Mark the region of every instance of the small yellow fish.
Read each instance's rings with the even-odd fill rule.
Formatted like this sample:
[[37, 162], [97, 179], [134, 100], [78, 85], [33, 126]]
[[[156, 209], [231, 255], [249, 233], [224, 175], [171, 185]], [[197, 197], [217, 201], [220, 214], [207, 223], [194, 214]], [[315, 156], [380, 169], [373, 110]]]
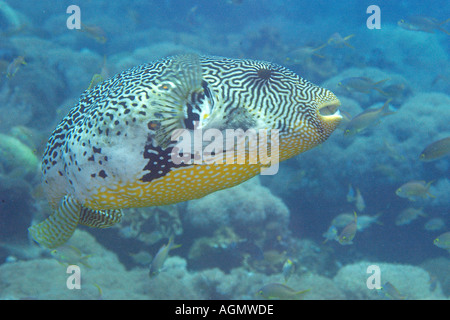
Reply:
[[15, 75], [18, 71], [21, 65], [25, 65], [27, 64], [23, 56], [18, 56], [7, 66], [6, 73], [7, 78], [9, 78], [9, 79], [15, 76]]
[[174, 249], [179, 247], [182, 245], [174, 245], [173, 242], [173, 237], [171, 237], [167, 245], [163, 245], [159, 250], [153, 259], [151, 264], [150, 267], [149, 275], [151, 278], [154, 277], [160, 273], [162, 269], [164, 263], [168, 257], [170, 249]]
[[193, 26], [198, 24], [197, 17], [197, 15], [198, 5], [195, 5], [189, 10], [186, 16], [186, 20], [188, 24]]
[[256, 294], [266, 299], [270, 299], [291, 300], [297, 300], [301, 298], [301, 295], [311, 290], [310, 289], [299, 291], [297, 291], [283, 284], [275, 283], [271, 283], [266, 285], [264, 285], [261, 289], [260, 288]]
[[342, 48], [345, 46], [354, 49], [354, 47], [348, 43], [348, 40], [354, 37], [355, 35], [356, 34], [352, 34], [345, 37], [343, 37], [338, 33], [336, 32], [328, 39], [327, 44], [334, 47], [338, 48]]
[[325, 233], [324, 232], [322, 236], [326, 239], [323, 242], [323, 244], [327, 243], [330, 240], [338, 240], [338, 231], [335, 225], [332, 224]]
[[410, 201], [414, 201], [420, 198], [426, 199], [428, 197], [435, 198], [435, 196], [430, 193], [429, 189], [434, 180], [427, 183], [424, 181], [418, 181], [414, 180], [404, 184], [396, 190], [396, 195], [402, 198], [406, 198], [410, 200]]
[[347, 203], [348, 202], [354, 202], [355, 200], [355, 192], [351, 184], [349, 184], [349, 190], [346, 196]]
[[442, 234], [435, 239], [433, 243], [438, 247], [449, 251], [450, 253], [450, 232], [447, 232]]
[[428, 216], [422, 211], [422, 208], [417, 209], [415, 208], [408, 208], [404, 210], [396, 217], [395, 224], [398, 226], [405, 225], [410, 223], [415, 220], [420, 216], [424, 217]]
[[82, 253], [79, 249], [74, 246], [70, 245], [65, 245], [51, 251], [50, 254], [61, 264], [65, 266], [72, 265], [77, 265], [82, 264], [88, 268], [92, 268], [91, 267], [86, 260], [93, 255], [86, 255]]
[[351, 114], [346, 111], [341, 109], [340, 111], [342, 118], [342, 119], [337, 129], [344, 131], [346, 127], [350, 122], [352, 118]]
[[395, 286], [390, 283], [391, 282], [386, 282], [382, 287], [376, 291], [379, 295], [379, 296], [386, 300], [405, 300], [407, 296], [402, 295]]
[[[349, 186], [349, 190], [346, 197], [348, 203], [349, 202], [355, 202], [355, 205], [359, 212], [360, 212], [364, 211], [365, 207], [365, 203], [364, 198], [363, 198], [359, 189], [360, 188], [356, 188], [356, 195], [351, 183]], [[353, 220], [353, 215], [351, 215], [351, 220]]]
[[306, 62], [310, 62], [313, 56], [315, 56], [321, 58], [326, 58], [322, 55], [320, 55], [316, 52], [326, 46], [326, 44], [325, 44], [315, 48], [308, 46], [301, 47], [296, 49], [289, 53], [288, 57], [285, 60], [286, 64], [294, 65], [297, 64], [302, 64]]
[[355, 205], [358, 211], [360, 212], [364, 211], [365, 207], [365, 203], [364, 198], [363, 198], [359, 189], [360, 188], [356, 188], [356, 192]]
[[102, 289], [98, 284], [94, 283], [92, 284], [97, 288], [99, 296], [98, 295], [98, 300], [103, 300], [103, 293]]
[[389, 102], [393, 99], [388, 99], [383, 106], [377, 109], [370, 108], [362, 112], [356, 116], [349, 122], [344, 131], [344, 135], [347, 136], [356, 134], [364, 130], [369, 127], [374, 125], [380, 122], [381, 117], [396, 113], [389, 111]]
[[87, 90], [89, 90], [96, 86], [96, 85], [100, 83], [104, 80], [102, 76], [99, 74], [94, 74], [92, 78], [89, 86]]
[[446, 137], [446, 138], [441, 139], [430, 144], [422, 151], [419, 157], [420, 161], [433, 161], [441, 158], [449, 154], [450, 152], [450, 137]]
[[82, 27], [80, 30], [81, 32], [85, 32], [88, 36], [92, 38], [99, 43], [103, 44], [107, 42], [106, 32], [100, 27], [95, 25], [86, 25], [82, 23]]
[[392, 144], [384, 139], [383, 140], [383, 148], [380, 149], [388, 154], [390, 157], [396, 161], [403, 161], [405, 160], [405, 156], [400, 152], [398, 146]]
[[338, 215], [332, 220], [331, 225], [333, 225], [337, 228], [343, 228], [349, 224], [350, 222], [354, 221], [354, 215], [355, 214], [346, 212], [347, 213], [342, 213]]
[[406, 21], [403, 19], [399, 20], [397, 24], [404, 29], [414, 31], [421, 31], [430, 33], [434, 33], [434, 29], [440, 30], [450, 36], [450, 32], [441, 27], [445, 24], [450, 22], [450, 18], [440, 22], [435, 18], [431, 17], [421, 16], [412, 16]]
[[382, 215], [382, 212], [380, 212], [375, 215], [371, 216], [367, 215], [362, 215], [358, 216], [357, 229], [359, 232], [363, 231], [367, 228], [371, 226], [374, 223], [378, 223], [376, 224], [382, 225], [382, 223], [378, 221], [380, 216]]
[[341, 87], [349, 91], [355, 91], [361, 93], [368, 93], [372, 90], [375, 90], [386, 96], [386, 93], [379, 88], [379, 85], [391, 79], [390, 78], [384, 79], [376, 82], [366, 77], [351, 77], [344, 79], [337, 84]]
[[437, 231], [442, 229], [446, 227], [445, 221], [441, 218], [432, 218], [426, 222], [424, 226], [425, 230], [430, 231]]
[[282, 271], [285, 280], [285, 284], [288, 281], [291, 276], [295, 271], [295, 264], [289, 259], [287, 259], [283, 266]]
[[354, 221], [350, 222], [341, 232], [338, 238], [338, 242], [342, 245], [348, 245], [353, 244], [352, 240], [353, 240], [356, 234], [357, 228], [357, 215], [355, 211], [354, 214]]
[[382, 88], [383, 93], [387, 96], [387, 97], [395, 99], [396, 98], [401, 98], [405, 96], [405, 94], [409, 92], [409, 88], [407, 88], [406, 84], [402, 83], [395, 83], [397, 84], [392, 84]]

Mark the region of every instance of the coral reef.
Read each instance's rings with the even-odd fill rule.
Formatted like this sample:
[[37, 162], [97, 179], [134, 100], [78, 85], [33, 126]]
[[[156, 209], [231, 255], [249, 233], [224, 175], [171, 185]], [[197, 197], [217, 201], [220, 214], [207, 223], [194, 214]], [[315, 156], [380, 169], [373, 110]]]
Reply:
[[81, 289], [69, 290], [66, 285], [69, 274], [66, 273], [66, 266], [60, 264], [54, 259], [38, 259], [26, 261], [18, 261], [4, 264], [0, 266], [0, 299], [132, 299], [194, 299], [199, 296], [189, 287], [189, 282], [184, 280], [186, 272], [186, 265], [184, 261], [173, 257], [167, 261], [166, 266], [168, 271], [154, 279], [149, 278], [147, 269], [136, 269], [127, 271], [117, 258], [116, 254], [105, 249], [95, 241], [93, 237], [85, 231], [77, 230], [70, 242], [72, 246], [82, 249], [83, 254], [90, 255], [88, 260], [90, 267], [80, 265], [81, 273]]
[[[208, 299], [260, 299], [257, 293], [260, 288], [269, 283], [284, 283], [282, 275], [277, 275], [267, 276], [260, 273], [251, 272], [242, 268], [237, 268], [232, 270], [229, 274], [225, 274], [217, 269], [209, 269], [199, 273], [194, 278], [194, 284], [208, 294]], [[299, 277], [295, 275], [288, 281], [288, 286], [298, 291], [310, 289], [308, 292], [302, 295], [301, 299], [308, 300], [321, 300], [344, 299], [345, 297], [338, 287], [330, 279], [311, 273]]]
[[[448, 300], [450, 296], [450, 259], [447, 257], [440, 257], [438, 258], [430, 259], [422, 263], [420, 267], [426, 270], [430, 275], [430, 290], [433, 291], [440, 287], [442, 291], [447, 297]], [[435, 287], [433, 290], [433, 286]]]
[[229, 189], [223, 190], [207, 196], [201, 199], [190, 201], [187, 206], [186, 212], [183, 216], [184, 222], [191, 227], [206, 233], [211, 233], [215, 230], [221, 227], [227, 226], [232, 228], [234, 232], [243, 238], [255, 240], [262, 239], [266, 241], [272, 241], [278, 236], [286, 234], [288, 230], [289, 211], [283, 201], [271, 193], [269, 189], [261, 185], [258, 178], [254, 178], [244, 183]]
[[365, 261], [360, 262], [342, 267], [334, 278], [334, 284], [345, 293], [348, 299], [380, 299], [376, 292], [376, 289], [369, 289], [366, 283], [369, 277], [373, 273], [367, 273], [367, 268], [372, 265], [378, 266], [381, 274], [381, 286], [389, 282], [407, 299], [446, 299], [439, 287], [433, 291], [430, 290], [430, 276], [427, 271], [419, 267], [408, 265], [385, 263], [381, 263]]
[[25, 22], [26, 21], [26, 17], [20, 12], [11, 7], [7, 2], [2, 0], [1, 2], [0, 0], [0, 19], [3, 23], [4, 24], [0, 25], [4, 30], [12, 31], [20, 29]]
[[13, 243], [19, 240], [23, 241], [27, 239], [27, 229], [33, 216], [37, 211], [34, 207], [34, 200], [32, 197], [32, 186], [25, 180], [15, 177], [11, 177], [0, 173], [0, 242], [4, 242]]
[[8, 240], [12, 242], [27, 239], [26, 229], [33, 214], [37, 211], [34, 204], [33, 193], [35, 187], [38, 181], [40, 163], [36, 155], [36, 149], [23, 143], [17, 138], [10, 135], [0, 133], [0, 222], [0, 241], [4, 242]]
[[19, 140], [13, 137], [4, 134], [0, 134], [0, 150], [1, 162], [0, 164], [5, 172], [8, 172], [9, 176], [14, 176], [20, 179], [31, 179], [38, 175], [39, 161], [34, 151]]
[[[127, 271], [118, 259], [116, 254], [104, 248], [87, 232], [78, 229], [70, 241], [70, 246], [81, 249], [85, 261], [70, 261], [79, 266], [81, 271], [81, 290], [69, 290], [66, 285], [69, 274], [66, 273], [67, 264], [63, 264], [52, 258], [39, 258], [31, 260], [22, 260], [6, 263], [0, 266], [0, 299], [154, 299], [257, 299], [256, 293], [262, 285], [272, 282], [282, 282], [282, 274], [269, 276], [259, 273], [249, 271], [243, 268], [234, 268], [228, 275], [216, 268], [208, 269], [197, 272], [188, 272], [186, 260], [176, 256], [169, 257], [164, 266], [164, 271], [154, 278], [150, 279], [148, 275], [148, 268], [135, 268]], [[294, 275], [290, 280], [289, 286], [300, 289], [311, 289], [302, 299], [342, 299], [343, 295], [330, 279], [309, 273], [301, 276]]]
[[120, 224], [117, 224], [113, 227], [119, 229], [119, 235], [124, 238], [131, 238], [136, 239], [147, 245], [152, 245], [158, 242], [162, 239], [167, 239], [173, 236], [180, 236], [183, 232], [178, 207], [175, 205], [170, 205], [166, 206], [145, 208], [134, 208], [125, 210], [124, 215]]

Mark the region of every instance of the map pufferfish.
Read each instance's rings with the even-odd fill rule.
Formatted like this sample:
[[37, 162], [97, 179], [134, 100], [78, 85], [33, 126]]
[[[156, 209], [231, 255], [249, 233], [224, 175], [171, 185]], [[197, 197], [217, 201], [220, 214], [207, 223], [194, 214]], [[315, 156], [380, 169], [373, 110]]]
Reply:
[[[109, 227], [121, 220], [123, 208], [167, 205], [202, 197], [213, 192], [240, 184], [258, 174], [267, 164], [260, 161], [239, 163], [204, 163], [172, 161], [174, 143], [172, 133], [179, 129], [193, 131], [198, 128], [205, 130], [212, 128], [223, 131], [230, 129], [278, 131], [278, 161], [282, 161], [314, 147], [325, 141], [338, 125], [342, 117], [337, 109], [340, 103], [334, 94], [303, 79], [288, 69], [269, 62], [187, 54], [167, 58], [131, 68], [108, 79], [82, 94], [78, 102], [52, 133], [43, 156], [42, 165], [44, 189], [53, 211], [46, 220], [29, 228], [30, 235], [41, 245], [50, 248], [59, 247], [71, 237], [78, 224], [101, 228]], [[235, 149], [222, 151], [224, 157]], [[243, 150], [250, 152], [247, 145]]]

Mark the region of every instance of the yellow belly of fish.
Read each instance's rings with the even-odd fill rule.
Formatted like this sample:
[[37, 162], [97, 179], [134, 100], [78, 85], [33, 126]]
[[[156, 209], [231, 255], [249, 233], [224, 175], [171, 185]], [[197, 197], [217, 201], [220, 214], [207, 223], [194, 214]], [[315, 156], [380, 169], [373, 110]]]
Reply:
[[97, 192], [88, 199], [83, 205], [86, 207], [97, 210], [154, 206], [166, 205], [185, 201], [202, 197], [210, 193], [237, 185], [251, 178], [260, 173], [261, 165], [224, 164], [220, 165], [197, 165], [179, 168], [170, 172], [162, 178], [154, 180], [150, 183], [146, 183], [139, 181], [123, 186], [118, 186]]
[[[235, 159], [233, 163], [217, 164], [203, 164], [177, 168], [163, 177], [147, 183], [138, 180], [130, 184], [113, 186], [96, 191], [84, 202], [83, 206], [96, 210], [157, 206], [172, 204], [203, 197], [213, 192], [235, 186], [261, 173], [262, 168], [274, 165], [273, 161], [263, 163], [271, 163], [267, 166], [263, 166], [260, 162], [240, 164]], [[318, 145], [316, 139], [302, 140], [295, 136], [280, 143], [278, 151], [271, 150], [271, 157], [281, 162]]]

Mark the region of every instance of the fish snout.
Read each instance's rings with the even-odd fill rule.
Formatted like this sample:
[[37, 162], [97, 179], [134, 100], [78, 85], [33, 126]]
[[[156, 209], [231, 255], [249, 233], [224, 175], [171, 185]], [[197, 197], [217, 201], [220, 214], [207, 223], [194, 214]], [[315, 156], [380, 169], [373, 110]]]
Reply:
[[339, 100], [336, 97], [335, 99], [323, 102], [318, 105], [317, 111], [318, 117], [321, 123], [321, 125], [325, 132], [326, 138], [335, 130], [343, 118], [339, 111], [339, 107], [341, 104]]

